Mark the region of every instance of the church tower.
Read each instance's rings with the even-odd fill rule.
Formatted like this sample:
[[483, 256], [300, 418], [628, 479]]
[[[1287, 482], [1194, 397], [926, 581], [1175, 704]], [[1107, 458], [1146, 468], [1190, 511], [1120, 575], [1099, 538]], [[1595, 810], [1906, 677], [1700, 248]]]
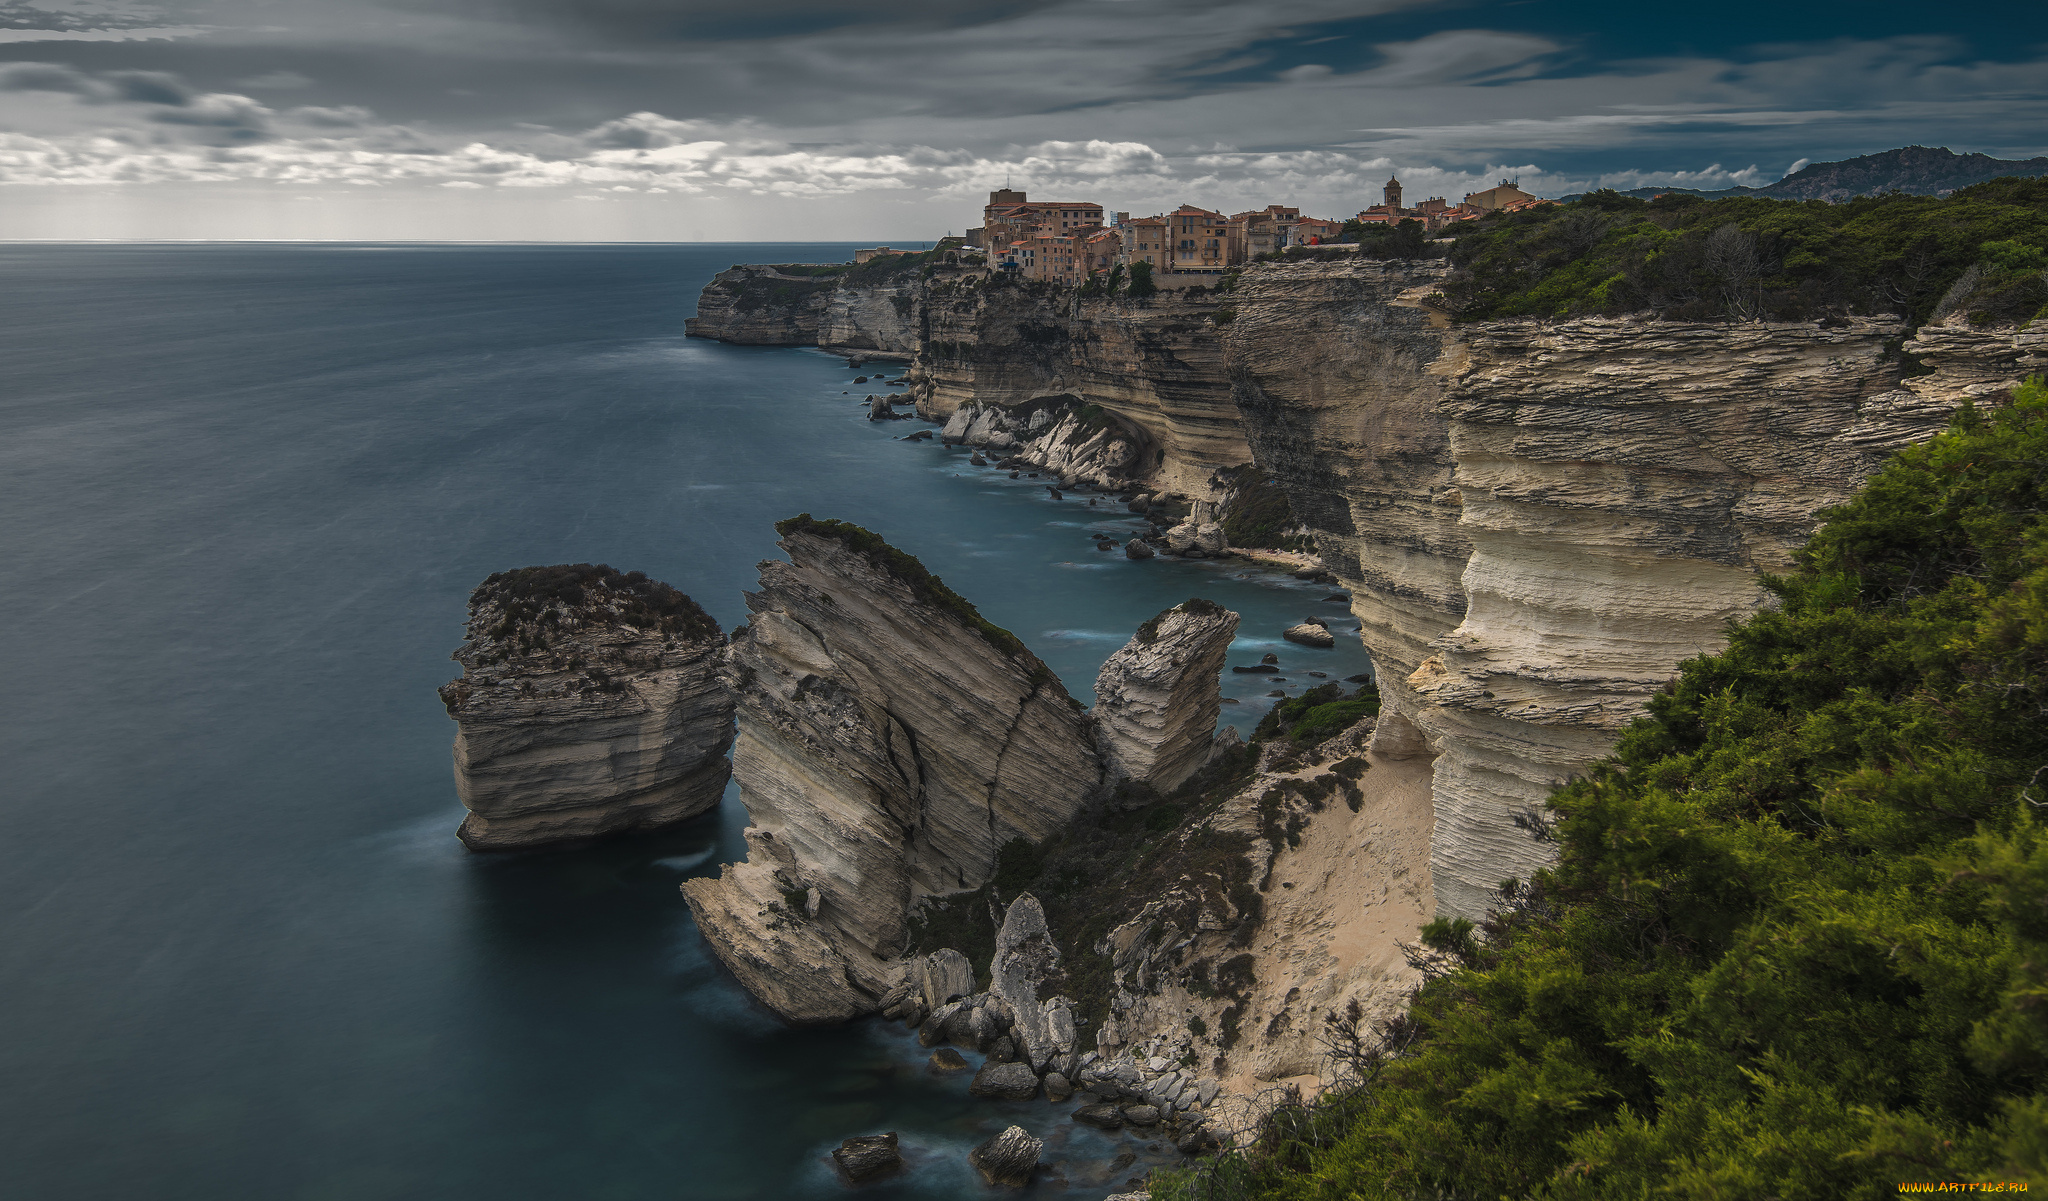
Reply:
[[1384, 204], [1388, 209], [1398, 212], [1402, 207], [1402, 187], [1397, 177], [1390, 177], [1384, 188]]

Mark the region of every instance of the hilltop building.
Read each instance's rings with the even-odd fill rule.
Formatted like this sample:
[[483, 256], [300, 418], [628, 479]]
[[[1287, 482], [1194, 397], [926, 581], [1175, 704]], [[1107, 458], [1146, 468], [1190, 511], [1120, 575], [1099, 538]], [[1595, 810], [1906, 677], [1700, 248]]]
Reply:
[[1103, 224], [1103, 206], [1079, 201], [1030, 202], [1023, 190], [1006, 189], [993, 190], [985, 207], [983, 226], [967, 231], [968, 245], [996, 250], [1018, 239], [1032, 237], [1042, 226], [1066, 235]]
[[1540, 202], [1538, 197], [1524, 191], [1516, 184], [1504, 178], [1497, 187], [1476, 193], [1467, 194], [1464, 198], [1464, 206], [1472, 208], [1483, 214], [1497, 211], [1514, 210], [1531, 206], [1531, 202]]
[[1221, 271], [1230, 264], [1227, 246], [1229, 219], [1220, 213], [1190, 205], [1182, 205], [1168, 216], [1171, 224], [1169, 259], [1171, 271]]

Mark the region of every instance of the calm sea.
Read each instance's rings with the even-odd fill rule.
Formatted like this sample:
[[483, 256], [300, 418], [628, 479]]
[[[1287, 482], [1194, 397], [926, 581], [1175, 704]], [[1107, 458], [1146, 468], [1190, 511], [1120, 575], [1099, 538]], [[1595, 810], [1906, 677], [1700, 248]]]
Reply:
[[[0, 245], [0, 1022], [0, 1195], [41, 1200], [839, 1198], [825, 1154], [845, 1136], [897, 1129], [917, 1166], [901, 1181], [862, 1191], [877, 1200], [978, 1196], [964, 1151], [1011, 1121], [1043, 1132], [1077, 1199], [1110, 1192], [1105, 1160], [1144, 1141], [1074, 1129], [1061, 1108], [970, 1100], [963, 1080], [927, 1077], [914, 1039], [881, 1022], [827, 1031], [785, 1031], [718, 970], [694, 930], [676, 885], [742, 854], [740, 801], [667, 836], [560, 853], [476, 858], [460, 849], [440, 683], [452, 676], [467, 592], [490, 571], [533, 563], [594, 560], [672, 581], [732, 627], [779, 519], [805, 510], [874, 527], [1030, 643], [1085, 701], [1100, 661], [1161, 607], [1204, 594], [1246, 615], [1233, 663], [1277, 649], [1296, 689], [1311, 666], [1338, 676], [1366, 670], [1361, 651], [1307, 652], [1276, 637], [1305, 613], [1342, 614], [1319, 587], [1215, 564], [1137, 563], [1092, 550], [1091, 531], [1129, 529], [1129, 517], [969, 466], [962, 452], [896, 440], [918, 423], [866, 423], [846, 365], [814, 350], [731, 347], [681, 338], [702, 283], [734, 261], [844, 261], [852, 246]], [[1268, 685], [1226, 675], [1227, 720], [1249, 728]]]

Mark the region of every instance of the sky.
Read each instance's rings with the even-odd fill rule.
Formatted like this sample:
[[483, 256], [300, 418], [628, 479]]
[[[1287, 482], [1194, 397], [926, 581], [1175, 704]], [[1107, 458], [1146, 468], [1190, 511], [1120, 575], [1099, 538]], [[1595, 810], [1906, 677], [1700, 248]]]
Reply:
[[1378, 201], [1381, 183], [1398, 173], [1409, 201], [1474, 191], [1510, 177], [1541, 196], [1605, 186], [1766, 184], [1803, 165], [1918, 143], [2011, 158], [2048, 154], [2048, 4], [2003, 0], [1963, 4], [1734, 0], [1688, 5], [1587, 0], [996, 0], [0, 0], [0, 238], [927, 242], [977, 223], [988, 189], [1002, 186], [1144, 214], [1192, 203], [1228, 212], [1279, 202], [1338, 218]]

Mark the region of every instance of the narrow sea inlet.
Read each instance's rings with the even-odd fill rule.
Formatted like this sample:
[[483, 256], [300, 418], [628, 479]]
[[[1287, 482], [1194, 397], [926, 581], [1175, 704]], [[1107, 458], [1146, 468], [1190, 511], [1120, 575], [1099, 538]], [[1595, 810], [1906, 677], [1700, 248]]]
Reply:
[[[846, 260], [852, 245], [361, 246], [331, 245], [0, 246], [0, 649], [9, 670], [0, 722], [0, 1079], [0, 1191], [17, 1198], [837, 1198], [827, 1152], [846, 1136], [898, 1130], [914, 1170], [861, 1195], [890, 1199], [976, 1196], [965, 1150], [1012, 1122], [1043, 1134], [1075, 1197], [1101, 1196], [1153, 1158], [1145, 1140], [1070, 1125], [1064, 1106], [970, 1100], [964, 1077], [931, 1077], [913, 1037], [889, 1024], [792, 1032], [766, 1015], [714, 964], [698, 940], [676, 886], [743, 855], [741, 802], [664, 836], [549, 854], [475, 856], [462, 851], [439, 684], [452, 677], [467, 592], [491, 571], [537, 563], [602, 561], [676, 584], [731, 628], [780, 519], [802, 511], [859, 522], [911, 553], [1043, 657], [1085, 702], [1099, 664], [1153, 613], [1198, 594], [1243, 614], [1233, 665], [1277, 653], [1285, 679], [1226, 674], [1224, 721], [1249, 732], [1269, 698], [1367, 670], [1347, 610], [1319, 586], [1230, 562], [1130, 561], [1090, 540], [1140, 524], [1118, 506], [969, 464], [967, 451], [898, 440], [922, 423], [866, 421], [855, 371], [823, 353], [685, 341], [681, 327], [706, 279], [733, 262]], [[1283, 643], [1279, 631], [1312, 613], [1341, 634], [1335, 651]]]

